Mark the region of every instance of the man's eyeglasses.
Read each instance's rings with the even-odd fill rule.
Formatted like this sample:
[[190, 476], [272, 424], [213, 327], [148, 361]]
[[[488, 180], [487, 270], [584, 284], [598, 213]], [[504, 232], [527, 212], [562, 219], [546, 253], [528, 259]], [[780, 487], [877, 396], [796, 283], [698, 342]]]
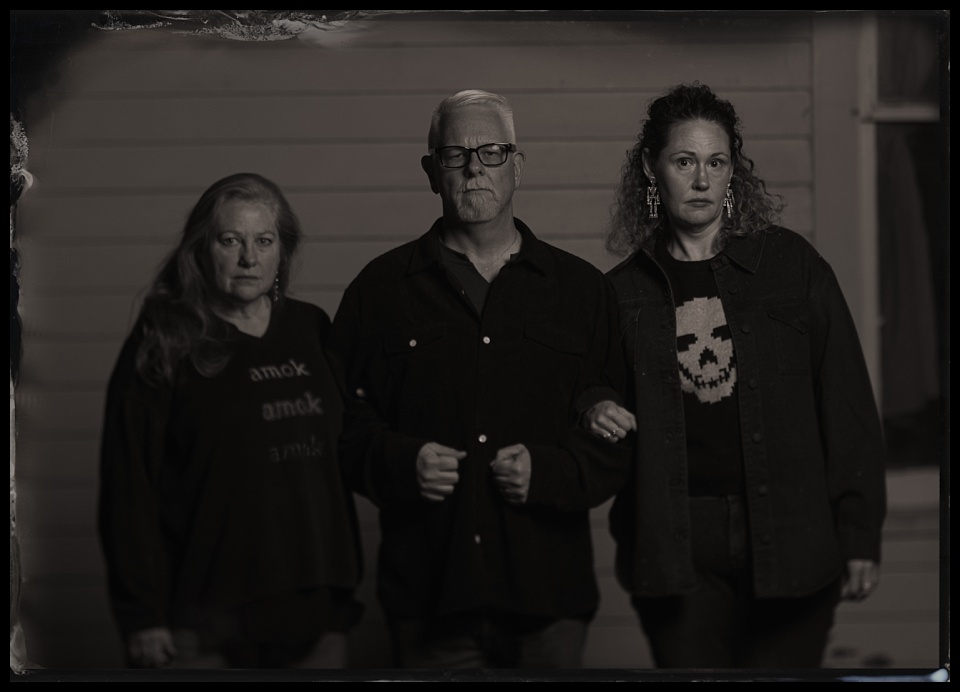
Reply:
[[516, 152], [516, 145], [511, 143], [489, 143], [476, 148], [453, 146], [439, 147], [432, 150], [437, 155], [443, 167], [457, 169], [466, 166], [470, 161], [473, 151], [477, 154], [478, 158], [483, 165], [489, 167], [499, 166], [505, 163], [510, 152]]

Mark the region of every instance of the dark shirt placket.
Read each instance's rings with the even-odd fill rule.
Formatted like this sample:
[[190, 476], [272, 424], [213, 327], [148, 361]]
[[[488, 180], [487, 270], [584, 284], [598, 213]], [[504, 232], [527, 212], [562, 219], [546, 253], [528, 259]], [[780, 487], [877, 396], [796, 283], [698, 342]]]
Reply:
[[[620, 487], [630, 465], [629, 455], [577, 428], [581, 406], [590, 406], [590, 392], [602, 390], [615, 313], [612, 291], [601, 273], [581, 260], [539, 241], [520, 221], [521, 249], [491, 284], [479, 314], [455, 274], [442, 260], [438, 221], [428, 234], [373, 261], [347, 290], [333, 326], [345, 364], [348, 391], [364, 390], [366, 395], [342, 446], [356, 490], [377, 502], [384, 534], [379, 564], [381, 597], [386, 609], [399, 613], [453, 612], [487, 605], [509, 611], [554, 616], [590, 614], [599, 597], [591, 557], [589, 507], [602, 503]], [[454, 493], [438, 503], [423, 499], [416, 485], [415, 458], [428, 441], [466, 451]], [[508, 504], [493, 481], [490, 463], [500, 448], [523, 443], [531, 452], [533, 472], [527, 504], [518, 507]]]

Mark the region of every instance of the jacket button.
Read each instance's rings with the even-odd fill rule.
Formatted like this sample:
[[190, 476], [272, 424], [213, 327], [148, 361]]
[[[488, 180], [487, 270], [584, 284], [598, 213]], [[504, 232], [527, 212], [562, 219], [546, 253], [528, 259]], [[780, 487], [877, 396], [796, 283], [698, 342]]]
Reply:
[[478, 437], [478, 441], [481, 443], [485, 443], [487, 440], [487, 436], [484, 434], [480, 434]]
[[751, 438], [754, 443], [758, 443], [762, 440], [762, 436], [760, 432], [756, 432], [752, 434]]
[[474, 536], [474, 540], [476, 544], [480, 544], [481, 542], [481, 538], [479, 534], [475, 534]]
[[737, 294], [738, 292], [738, 288], [735, 286], [731, 287], [730, 287], [728, 291], [731, 294]]
[[763, 484], [761, 484], [756, 488], [757, 495], [762, 496], [766, 496], [768, 493], [768, 486]]
[[761, 535], [761, 542], [764, 544], [770, 544], [772, 540], [772, 538], [770, 534], [765, 533]]
[[416, 347], [417, 343], [416, 339], [411, 339], [409, 342], [409, 346], [412, 348]]
[[492, 342], [491, 341], [490, 337], [486, 336], [485, 335], [482, 339], [483, 343], [485, 344], [489, 344]]
[[758, 387], [758, 383], [756, 379], [752, 378], [748, 380], [748, 388], [752, 389], [756, 389]]
[[741, 327], [741, 331], [744, 333], [751, 333], [751, 326], [746, 324]]

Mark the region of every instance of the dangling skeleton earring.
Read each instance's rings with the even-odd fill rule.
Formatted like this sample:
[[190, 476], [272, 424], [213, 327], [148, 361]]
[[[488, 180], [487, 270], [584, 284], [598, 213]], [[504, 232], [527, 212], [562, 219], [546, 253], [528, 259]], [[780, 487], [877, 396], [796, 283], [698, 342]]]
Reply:
[[656, 180], [652, 178], [649, 181], [650, 184], [646, 190], [646, 203], [648, 207], [648, 212], [649, 218], [654, 219], [658, 218], [658, 208], [661, 202], [657, 185]]
[[729, 218], [732, 220], [733, 216], [734, 199], [730, 184], [729, 182], [728, 184], [723, 202], [723, 207], [726, 211]]
[[279, 279], [279, 275], [277, 275], [274, 282], [273, 291], [273, 302], [275, 303], [279, 301], [280, 295]]

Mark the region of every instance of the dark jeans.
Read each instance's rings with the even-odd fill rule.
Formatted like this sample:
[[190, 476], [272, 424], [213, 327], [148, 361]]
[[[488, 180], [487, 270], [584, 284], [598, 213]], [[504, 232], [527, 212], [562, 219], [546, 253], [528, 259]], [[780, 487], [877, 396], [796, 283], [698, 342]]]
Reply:
[[699, 587], [694, 593], [660, 598], [636, 598], [632, 601], [651, 646], [656, 665], [662, 668], [817, 668], [821, 665], [840, 592], [840, 580], [813, 594], [798, 598], [756, 599], [753, 594], [749, 542], [744, 504], [739, 496], [691, 498], [691, 526], [695, 567]]
[[586, 638], [588, 619], [556, 619], [481, 610], [422, 619], [386, 614], [392, 640], [396, 668], [578, 668], [582, 666], [582, 654]]

